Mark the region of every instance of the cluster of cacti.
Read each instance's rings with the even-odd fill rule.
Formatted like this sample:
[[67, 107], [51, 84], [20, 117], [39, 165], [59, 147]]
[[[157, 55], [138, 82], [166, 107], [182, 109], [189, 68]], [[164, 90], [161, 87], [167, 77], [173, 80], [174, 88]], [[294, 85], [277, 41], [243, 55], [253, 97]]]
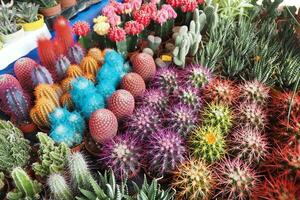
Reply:
[[147, 38], [149, 48], [154, 52], [156, 52], [159, 48], [160, 45], [162, 41], [163, 40], [159, 37], [151, 35], [150, 34]]
[[177, 69], [173, 68], [174, 67], [171, 67], [167, 68], [163, 68], [158, 70], [154, 78], [153, 86], [161, 89], [168, 94], [173, 94], [178, 92], [179, 84], [179, 75]]

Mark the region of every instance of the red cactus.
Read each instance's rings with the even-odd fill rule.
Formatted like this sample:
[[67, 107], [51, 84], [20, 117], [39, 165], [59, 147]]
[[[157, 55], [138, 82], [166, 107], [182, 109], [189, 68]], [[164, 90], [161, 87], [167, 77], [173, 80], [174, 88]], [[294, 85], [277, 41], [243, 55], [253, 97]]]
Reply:
[[139, 74], [135, 73], [127, 73], [122, 79], [121, 84], [121, 88], [126, 90], [128, 91], [135, 97], [143, 95], [143, 94], [145, 91], [146, 87], [145, 83], [143, 79]]
[[25, 58], [21, 58], [15, 62], [14, 67], [14, 71], [18, 80], [19, 80], [23, 88], [24, 89], [28, 91], [32, 91], [34, 86], [30, 77], [30, 75], [34, 68], [35, 67], [38, 65], [35, 61], [27, 57], [23, 57]]
[[[276, 133], [280, 136], [282, 136], [286, 137], [287, 140], [295, 140], [300, 139], [300, 115], [296, 116], [297, 115], [292, 114], [289, 119], [287, 118], [281, 119], [279, 123], [279, 125], [277, 129], [275, 129]], [[282, 140], [282, 137], [281, 138]]]
[[69, 21], [65, 18], [61, 16], [57, 18], [54, 24], [54, 30], [56, 31], [56, 35], [55, 39], [62, 44], [64, 50], [64, 54], [66, 54], [69, 48], [74, 44], [74, 40], [72, 30], [72, 28]]
[[132, 115], [135, 105], [135, 101], [133, 96], [132, 96], [130, 92], [129, 92], [125, 90], [122, 89], [118, 90], [112, 94], [108, 101], [108, 109], [112, 111], [116, 116], [119, 119]]
[[131, 57], [131, 61], [133, 66], [133, 71], [139, 74], [145, 81], [154, 76], [156, 72], [156, 66], [153, 58], [151, 55], [144, 53], [140, 53]]

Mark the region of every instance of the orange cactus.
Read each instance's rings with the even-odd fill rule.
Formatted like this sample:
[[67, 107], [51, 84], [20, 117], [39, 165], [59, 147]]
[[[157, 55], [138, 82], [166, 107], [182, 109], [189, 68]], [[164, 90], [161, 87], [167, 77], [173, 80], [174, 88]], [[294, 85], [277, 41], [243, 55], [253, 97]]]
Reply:
[[67, 77], [76, 78], [80, 76], [83, 76], [83, 72], [81, 68], [77, 65], [74, 64], [70, 66], [67, 71]]
[[35, 89], [34, 94], [37, 100], [44, 98], [48, 100], [49, 101], [53, 102], [55, 106], [59, 106], [59, 97], [56, 90], [53, 87], [53, 85], [47, 84], [39, 84]]
[[95, 48], [91, 48], [88, 52], [88, 56], [90, 56], [94, 58], [98, 63], [103, 63], [104, 59], [104, 51], [99, 50], [101, 49]]
[[84, 77], [93, 82], [94, 84], [96, 81], [96, 76], [95, 76], [92, 74], [88, 73], [87, 75], [86, 73]]
[[33, 122], [40, 128], [49, 128], [50, 126], [50, 124], [48, 116], [51, 112], [53, 112], [56, 107], [57, 107], [53, 102], [46, 98], [41, 98], [37, 100], [36, 105], [32, 108], [30, 112], [30, 116]]
[[99, 66], [97, 62], [94, 58], [90, 56], [85, 56], [87, 57], [84, 57], [82, 61], [80, 66], [82, 70], [84, 73], [85, 74], [91, 74], [95, 76], [96, 76], [97, 73], [99, 69]]
[[72, 110], [74, 107], [74, 105], [70, 94], [68, 93], [63, 94], [60, 98], [60, 101], [61, 105], [66, 107], [70, 110]]
[[61, 83], [61, 87], [63, 91], [63, 92], [67, 92], [71, 90], [72, 86], [71, 87], [71, 82], [75, 79], [71, 77], [68, 77], [64, 79], [64, 81], [63, 79]]
[[60, 97], [61, 97], [63, 93], [63, 91], [60, 85], [58, 84], [53, 84], [52, 87], [56, 92], [59, 98]]

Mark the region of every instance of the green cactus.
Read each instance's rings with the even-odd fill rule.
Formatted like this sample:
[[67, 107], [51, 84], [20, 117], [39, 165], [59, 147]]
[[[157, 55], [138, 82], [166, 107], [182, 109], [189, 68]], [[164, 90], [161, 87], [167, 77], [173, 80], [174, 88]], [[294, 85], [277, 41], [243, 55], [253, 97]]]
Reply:
[[36, 180], [32, 180], [28, 175], [22, 168], [18, 167], [12, 171], [11, 175], [13, 180], [16, 187], [16, 188], [7, 194], [7, 199], [10, 200], [37, 200], [41, 198], [42, 185], [38, 182]]
[[3, 172], [0, 172], [0, 191], [4, 188], [5, 184], [5, 176]]
[[162, 41], [163, 40], [159, 37], [151, 35], [150, 35], [147, 37], [149, 48], [153, 50], [153, 52], [156, 52], [159, 48], [160, 45]]
[[27, 164], [30, 157], [30, 148], [29, 141], [24, 138], [22, 132], [11, 123], [12, 122], [0, 120], [0, 170], [4, 172], [10, 172], [16, 167], [22, 167], [26, 165]]
[[190, 40], [188, 34], [188, 27], [186, 26], [181, 26], [178, 33], [174, 33], [173, 36], [174, 39], [175, 37], [175, 48], [173, 51], [173, 61], [176, 65], [180, 66], [184, 66], [185, 64], [185, 59], [187, 55], [190, 48]]
[[218, 21], [218, 4], [215, 6], [214, 7], [211, 3], [211, 1], [206, 1], [207, 5], [204, 9], [204, 12], [206, 16], [207, 24], [209, 30], [213, 30], [217, 27]]
[[55, 142], [49, 137], [44, 133], [39, 132], [37, 136], [40, 142], [40, 147], [38, 152], [40, 161], [39, 162], [33, 163], [33, 169], [35, 173], [36, 174], [43, 177], [53, 173], [56, 173], [61, 171], [64, 170], [67, 164], [66, 158], [70, 151], [69, 147], [64, 143], [60, 143], [59, 145], [55, 145]]
[[48, 181], [48, 185], [52, 196], [54, 200], [70, 200], [74, 199], [74, 198], [69, 186], [68, 186], [66, 181], [64, 177], [59, 174], [53, 174], [49, 176]]

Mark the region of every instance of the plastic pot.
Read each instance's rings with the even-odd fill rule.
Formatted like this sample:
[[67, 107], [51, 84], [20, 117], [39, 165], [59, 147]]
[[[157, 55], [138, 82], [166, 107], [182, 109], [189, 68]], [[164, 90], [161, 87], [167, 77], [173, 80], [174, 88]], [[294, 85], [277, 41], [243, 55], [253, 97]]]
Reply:
[[20, 26], [20, 28], [17, 32], [6, 35], [1, 35], [2, 41], [5, 43], [10, 43], [14, 41], [19, 38], [23, 37], [24, 33], [24, 30], [22, 26]]
[[37, 30], [43, 27], [44, 23], [44, 16], [40, 14], [38, 14], [38, 20], [30, 23], [23, 23], [21, 24], [25, 32], [26, 31], [32, 31]]

